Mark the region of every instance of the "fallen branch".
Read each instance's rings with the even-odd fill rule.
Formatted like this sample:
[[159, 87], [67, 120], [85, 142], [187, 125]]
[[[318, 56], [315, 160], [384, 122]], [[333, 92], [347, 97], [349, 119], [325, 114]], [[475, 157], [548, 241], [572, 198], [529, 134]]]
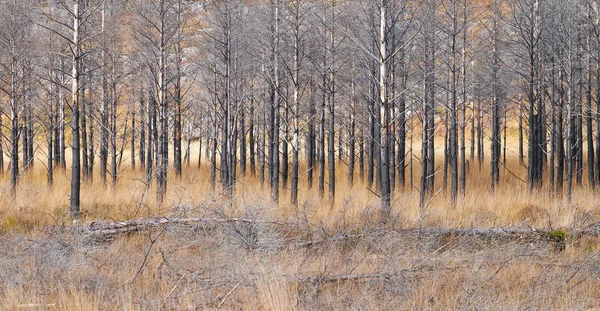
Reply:
[[300, 278], [298, 280], [299, 283], [306, 283], [321, 284], [338, 282], [343, 281], [355, 281], [367, 279], [389, 279], [397, 277], [402, 277], [407, 272], [411, 272], [411, 270], [403, 270], [399, 272], [389, 273], [358, 274], [334, 275], [313, 276]]
[[[329, 242], [337, 243], [366, 237], [372, 234], [395, 234], [403, 236], [410, 236], [434, 238], [439, 237], [464, 238], [482, 238], [519, 240], [524, 239], [544, 241], [562, 242], [567, 238], [574, 238], [583, 236], [600, 235], [600, 224], [596, 224], [581, 228], [565, 228], [558, 230], [553, 230], [544, 228], [520, 227], [507, 228], [503, 227], [481, 228], [416, 228], [396, 230], [388, 230], [384, 232], [377, 230], [354, 235], [338, 234], [328, 237], [312, 240], [290, 239], [292, 246], [299, 248], [309, 247]], [[44, 231], [55, 232], [74, 232], [100, 238], [148, 230], [154, 230], [169, 225], [185, 225], [239, 223], [253, 224], [257, 223], [280, 226], [290, 225], [282, 222], [245, 218], [207, 217], [185, 218], [177, 218], [157, 217], [155, 218], [144, 218], [135, 220], [111, 222], [93, 222], [87, 226], [62, 226], [46, 227]]]
[[57, 226], [51, 227], [45, 227], [46, 231], [72, 231], [92, 235], [111, 235], [129, 233], [133, 232], [159, 228], [166, 225], [179, 224], [186, 224], [188, 225], [202, 223], [266, 223], [278, 225], [282, 225], [281, 223], [265, 221], [264, 220], [241, 218], [216, 218], [212, 217], [204, 218], [169, 218], [164, 217], [160, 218], [146, 218], [142, 219], [116, 222], [93, 222], [87, 226], [71, 226], [61, 227]]

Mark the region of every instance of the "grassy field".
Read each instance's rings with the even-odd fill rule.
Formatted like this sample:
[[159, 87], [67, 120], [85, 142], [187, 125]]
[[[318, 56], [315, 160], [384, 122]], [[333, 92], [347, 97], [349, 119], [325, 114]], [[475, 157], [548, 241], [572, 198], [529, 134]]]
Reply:
[[[238, 309], [249, 310], [517, 310], [587, 310], [600, 306], [600, 285], [598, 272], [600, 247], [597, 236], [572, 234], [571, 230], [596, 224], [600, 213], [600, 196], [586, 187], [576, 188], [570, 205], [564, 198], [549, 195], [546, 188], [530, 194], [521, 180], [501, 168], [501, 183], [494, 193], [490, 192], [487, 162], [480, 170], [476, 164], [470, 164], [466, 197], [460, 199], [457, 207], [451, 207], [446, 192], [440, 191], [422, 211], [418, 206], [418, 190], [409, 188], [396, 190], [391, 219], [385, 224], [379, 223], [379, 199], [359, 181], [349, 188], [344, 165], [340, 165], [337, 175], [337, 194], [335, 200], [319, 198], [316, 189], [308, 190], [305, 175], [300, 181], [300, 204], [297, 208], [288, 204], [288, 191], [283, 190], [280, 205], [270, 203], [268, 186], [261, 187], [256, 176], [240, 177], [233, 204], [228, 204], [223, 194], [210, 190], [208, 165], [187, 167], [179, 181], [170, 170], [167, 200], [162, 206], [157, 205], [153, 186], [145, 188], [143, 171], [122, 167], [117, 186], [102, 187], [97, 176], [82, 188], [83, 219], [80, 228], [72, 228], [68, 214], [69, 172], [57, 172], [52, 188], [46, 186], [44, 166], [39, 161], [32, 170], [21, 175], [16, 201], [8, 196], [8, 179], [5, 175], [0, 183], [0, 308], [10, 310], [155, 310]], [[110, 222], [151, 217], [207, 219], [201, 222], [177, 223], [145, 228], [125, 234], [91, 234], [89, 228]], [[456, 234], [436, 228], [487, 228], [492, 227], [523, 228], [532, 232], [524, 235]], [[507, 156], [509, 171], [525, 174], [514, 152]], [[415, 161], [415, 185], [419, 167]], [[441, 172], [435, 183], [441, 187]]]
[[[481, 227], [529, 225], [535, 227], [567, 227], [597, 220], [596, 214], [600, 207], [600, 195], [585, 185], [574, 188], [573, 200], [569, 205], [565, 198], [557, 195], [550, 195], [546, 185], [538, 191], [528, 192], [525, 182], [526, 170], [519, 162], [516, 154], [510, 152], [507, 157], [507, 169], [501, 168], [501, 183], [492, 194], [489, 185], [489, 170], [487, 161], [480, 169], [476, 163], [471, 163], [468, 171], [466, 196], [460, 199], [456, 207], [451, 207], [448, 192], [440, 191], [428, 201], [425, 210], [419, 210], [418, 174], [420, 169], [415, 159], [414, 188], [410, 188], [410, 183], [403, 189], [397, 188], [394, 192], [393, 207], [393, 224], [401, 228], [412, 227]], [[179, 206], [194, 207], [227, 201], [218, 184], [216, 191], [212, 191], [209, 181], [210, 177], [209, 164], [204, 162], [199, 170], [195, 162], [188, 167], [184, 167], [182, 179], [175, 179], [173, 170], [169, 171], [168, 193], [164, 204], [160, 207], [156, 202], [154, 182], [147, 188], [145, 182], [145, 173], [139, 168], [132, 170], [124, 164], [120, 171], [117, 186], [108, 185], [102, 186], [97, 175], [92, 182], [84, 182], [82, 188], [81, 207], [85, 223], [100, 220], [120, 220], [151, 216], [168, 216], [173, 208]], [[23, 173], [19, 182], [16, 201], [8, 195], [9, 181], [6, 175], [0, 181], [0, 230], [28, 231], [42, 226], [71, 224], [68, 215], [70, 171], [59, 170], [55, 174], [55, 181], [52, 187], [46, 186], [45, 166], [39, 161], [31, 171]], [[346, 166], [339, 162], [336, 174], [336, 198], [332, 201], [328, 197], [326, 188], [325, 198], [319, 198], [316, 186], [316, 176], [313, 189], [308, 189], [306, 175], [301, 176], [299, 187], [299, 208], [289, 205], [289, 188], [282, 188], [277, 217], [291, 217], [299, 212], [305, 213], [309, 221], [334, 229], [344, 225], [362, 226], [365, 211], [378, 208], [379, 199], [360, 179], [357, 174], [354, 186], [348, 186]], [[234, 216], [236, 211], [255, 203], [269, 203], [270, 192], [268, 184], [261, 186], [258, 177], [249, 174], [238, 179], [233, 208], [227, 212]], [[442, 186], [442, 157], [436, 161], [441, 170], [436, 176], [436, 189]], [[583, 181], [587, 184], [587, 178], [584, 174]], [[300, 172], [305, 171], [306, 167], [301, 167]]]

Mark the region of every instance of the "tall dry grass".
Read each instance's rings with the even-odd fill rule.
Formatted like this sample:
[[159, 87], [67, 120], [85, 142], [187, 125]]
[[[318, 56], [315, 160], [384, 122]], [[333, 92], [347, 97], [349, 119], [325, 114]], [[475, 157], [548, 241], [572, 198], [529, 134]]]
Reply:
[[[575, 226], [597, 220], [600, 204], [600, 198], [594, 190], [585, 185], [575, 187], [572, 203], [568, 203], [563, 196], [549, 193], [547, 183], [539, 190], [529, 192], [524, 182], [527, 170], [519, 163], [515, 139], [509, 139], [506, 167], [501, 168], [501, 181], [493, 193], [489, 186], [489, 165], [486, 160], [482, 165], [469, 161], [466, 196], [460, 197], [456, 208], [450, 205], [448, 190], [439, 190], [442, 186], [442, 146], [437, 149], [436, 195], [428, 200], [424, 210], [419, 209], [419, 193], [418, 188], [420, 167], [416, 158], [413, 162], [413, 182], [407, 181], [405, 188], [395, 187], [392, 207], [394, 224], [403, 227], [478, 227], [528, 225], [538, 227], [556, 227]], [[210, 185], [210, 169], [208, 163], [203, 163], [199, 169], [196, 161], [184, 167], [181, 179], [175, 178], [173, 169], [169, 170], [168, 191], [165, 202], [161, 205], [156, 204], [154, 182], [146, 186], [144, 172], [139, 167], [134, 170], [129, 167], [129, 155], [126, 151], [116, 185], [102, 185], [99, 179], [97, 166], [92, 181], [84, 181], [82, 188], [81, 207], [85, 221], [130, 219], [148, 216], [166, 216], [175, 206], [194, 206], [206, 202], [218, 202], [228, 206], [228, 200], [218, 183], [214, 192]], [[52, 187], [46, 185], [45, 166], [39, 160], [32, 169], [21, 174], [16, 199], [9, 197], [9, 181], [6, 173], [0, 180], [0, 229], [7, 230], [15, 229], [27, 231], [40, 226], [68, 224], [69, 182], [70, 170], [56, 170]], [[297, 217], [299, 211], [306, 220], [333, 228], [354, 225], [361, 226], [366, 221], [372, 221], [380, 200], [357, 175], [352, 186], [347, 181], [347, 167], [343, 162], [336, 162], [336, 199], [330, 199], [326, 188], [324, 197], [319, 197], [315, 180], [313, 189], [308, 189], [306, 166], [302, 164], [299, 186], [299, 207], [289, 205], [289, 183], [281, 192], [278, 217]], [[257, 176], [253, 176], [249, 173], [238, 177], [232, 207], [228, 212], [233, 212], [255, 202], [269, 202], [268, 182], [261, 186]], [[192, 159], [197, 159], [197, 147], [192, 146]]]

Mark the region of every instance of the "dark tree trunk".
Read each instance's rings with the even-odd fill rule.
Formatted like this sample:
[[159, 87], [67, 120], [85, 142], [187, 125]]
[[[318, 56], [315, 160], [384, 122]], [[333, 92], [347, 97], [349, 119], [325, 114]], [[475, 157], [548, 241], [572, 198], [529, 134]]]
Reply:
[[350, 111], [349, 136], [348, 159], [348, 182], [351, 187], [354, 182], [355, 161], [356, 135], [355, 131], [356, 123], [356, 105], [355, 101], [356, 95], [354, 77], [351, 80], [351, 96], [350, 103], [351, 101]]
[[131, 152], [130, 157], [131, 155], [131, 166], [132, 170], [135, 170], [136, 166], [136, 143], [135, 139], [137, 134], [136, 130], [136, 116], [135, 107], [136, 106], [132, 107], [131, 116], [132, 123], [130, 145]]
[[407, 89], [408, 71], [405, 67], [405, 54], [404, 49], [399, 53], [400, 63], [398, 66], [400, 73], [400, 94], [397, 99], [398, 107], [397, 134], [397, 164], [398, 179], [400, 186], [404, 188], [406, 183], [406, 143], [406, 98], [405, 94]]
[[181, 75], [179, 62], [178, 61], [177, 70], [177, 76], [175, 80], [175, 93], [174, 97], [173, 118], [173, 162], [175, 170], [175, 175], [177, 178], [181, 178], [182, 168], [182, 111], [181, 104], [182, 100], [181, 95]]
[[[309, 101], [309, 117], [308, 124], [307, 149], [307, 170], [308, 188], [312, 190], [313, 182], [314, 170], [316, 162], [316, 141], [315, 124], [314, 120], [317, 114], [316, 109], [316, 104], [315, 100], [311, 98]], [[314, 86], [311, 82], [311, 90], [315, 91], [314, 90]]]
[[519, 108], [518, 129], [518, 134], [519, 138], [518, 142], [519, 154], [519, 161], [522, 166], [524, 163], [524, 142], [523, 137], [524, 139], [523, 130], [523, 114], [524, 106], [521, 102], [521, 98], [519, 96]]
[[289, 134], [290, 128], [289, 129], [290, 119], [289, 112], [290, 108], [288, 104], [289, 100], [288, 93], [286, 89], [285, 97], [282, 99], [284, 103], [284, 110], [283, 114], [284, 118], [283, 123], [283, 138], [281, 141], [281, 161], [280, 159], [281, 185], [282, 189], [287, 189], [288, 184], [289, 172], [289, 144], [290, 138]]
[[108, 160], [108, 139], [109, 133], [108, 110], [108, 105], [109, 99], [107, 83], [106, 78], [105, 79], [106, 73], [103, 69], [102, 86], [102, 96], [100, 110], [100, 125], [99, 123], [100, 131], [100, 137], [99, 166], [101, 183], [106, 186], [106, 179]]
[[245, 175], [247, 171], [247, 149], [246, 140], [247, 136], [246, 127], [245, 105], [244, 102], [239, 103], [241, 106], [239, 110], [239, 128], [236, 132], [239, 137], [239, 163], [241, 174]]
[[279, 18], [279, 0], [275, 0], [272, 10], [272, 22], [271, 26], [273, 35], [272, 50], [271, 60], [273, 69], [271, 74], [273, 79], [270, 88], [270, 107], [271, 111], [270, 120], [270, 135], [269, 170], [271, 190], [271, 197], [274, 202], [278, 202], [279, 198], [279, 171], [280, 159], [279, 154], [280, 150], [279, 146], [280, 140], [280, 105], [279, 94], [280, 90], [279, 71]]
[[113, 188], [116, 187], [117, 181], [117, 120], [117, 91], [116, 72], [115, 63], [113, 62], [111, 77], [111, 92], [110, 96], [111, 100], [110, 105], [110, 113], [109, 118], [110, 134], [109, 132], [110, 140], [110, 146], [111, 168], [111, 185]]
[[[5, 167], [4, 162], [4, 156], [3, 135], [0, 135], [0, 179], [4, 174]], [[51, 96], [49, 105], [50, 109], [49, 116], [49, 122], [51, 126], [48, 129], [50, 137], [50, 141], [52, 140], [53, 130], [53, 122], [54, 118], [52, 110], [52, 98]], [[0, 110], [0, 129], [4, 129], [3, 120], [3, 113], [1, 109]], [[51, 152], [47, 154], [51, 162], [52, 160], [53, 153]]]
[[359, 137], [359, 174], [361, 181], [364, 181], [364, 168], [365, 160], [364, 162], [365, 150], [364, 135], [361, 133]]
[[319, 175], [318, 188], [319, 194], [322, 198], [324, 196], [325, 182], [325, 124], [326, 120], [325, 115], [327, 98], [326, 83], [326, 78], [323, 74], [322, 99], [321, 115], [319, 125], [319, 152], [318, 150], [319, 158]]
[[[81, 140], [82, 162], [82, 171], [83, 179], [89, 181], [90, 179], [89, 164], [87, 126], [87, 117], [88, 105], [85, 95], [86, 91], [85, 78], [83, 83], [84, 84], [81, 88], [80, 102], [81, 106], [81, 120], [80, 124], [81, 130]], [[82, 71], [85, 72], [85, 66], [83, 66]]]
[[10, 115], [11, 125], [10, 129], [11, 135], [11, 149], [10, 188], [11, 198], [16, 199], [16, 190], [19, 173], [19, 122], [19, 103], [17, 100], [17, 70], [18, 70], [16, 57], [14, 57], [11, 66], [11, 81], [10, 104]]
[[479, 166], [480, 171], [484, 160], [484, 158], [485, 154], [484, 149], [483, 116], [483, 112], [481, 108], [481, 103], [479, 100], [477, 103], [477, 154]]
[[329, 95], [329, 118], [328, 127], [329, 125], [328, 133], [329, 131], [328, 140], [328, 162], [329, 184], [329, 195], [330, 199], [335, 199], [335, 125], [335, 94], [334, 77], [332, 73], [329, 80], [331, 93]]
[[564, 118], [564, 113], [563, 115], [564, 107], [564, 89], [562, 85], [561, 76], [561, 71], [559, 71], [559, 94], [558, 105], [557, 128], [556, 132], [557, 136], [556, 142], [557, 146], [557, 159], [556, 182], [556, 192], [562, 197], [564, 179], [565, 165], [565, 150], [563, 130]]
[[146, 130], [147, 126], [146, 115], [145, 103], [144, 98], [144, 90], [142, 89], [140, 90], [139, 115], [139, 120], [140, 118], [139, 127], [140, 136], [139, 141], [139, 151], [138, 153], [140, 166], [143, 168], [145, 167], [145, 159], [146, 155], [145, 152]]
[[256, 176], [256, 143], [255, 130], [256, 132], [255, 126], [254, 101], [254, 97], [251, 97], [250, 113], [249, 120], [249, 154], [250, 170], [251, 176]]
[[259, 177], [261, 187], [264, 187], [265, 175], [266, 155], [267, 125], [265, 113], [263, 113], [262, 120], [262, 124], [259, 125], [258, 132], [258, 139], [259, 139], [258, 143]]
[[[52, 86], [50, 90], [48, 113], [48, 125], [46, 133], [47, 149], [47, 163], [46, 167], [47, 175], [47, 186], [51, 187], [53, 183], [53, 146], [54, 118], [53, 113], [53, 109]], [[0, 159], [2, 156], [1, 143], [0, 145]], [[2, 119], [0, 116], [0, 128], [2, 128], [1, 119]], [[2, 169], [3, 172], [3, 166]]]
[[[373, 100], [369, 100], [369, 105], [368, 109], [369, 113], [369, 136], [367, 144], [368, 144], [367, 157], [368, 157], [367, 166], [367, 186], [370, 190], [373, 186], [374, 178], [375, 163], [375, 150], [376, 124], [377, 120], [375, 119], [374, 102]], [[372, 92], [373, 97], [375, 92]]]
[[147, 120], [147, 124], [148, 130], [146, 146], [146, 187], [148, 187], [153, 178], [154, 155], [154, 146], [156, 143], [156, 129], [155, 131], [156, 123], [156, 102], [152, 93], [151, 88], [149, 88], [149, 92], [148, 97], [146, 102], [147, 114], [146, 112]]

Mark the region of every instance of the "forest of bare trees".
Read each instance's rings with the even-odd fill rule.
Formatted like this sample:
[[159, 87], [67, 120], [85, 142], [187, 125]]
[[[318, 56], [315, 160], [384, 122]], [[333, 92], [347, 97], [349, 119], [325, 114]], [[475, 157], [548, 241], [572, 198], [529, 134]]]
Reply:
[[[299, 194], [299, 180], [306, 178], [310, 193], [335, 201], [337, 182], [367, 188], [381, 199], [381, 217], [384, 222], [395, 205], [402, 205], [402, 192], [419, 191], [421, 208], [438, 193], [446, 193], [453, 207], [470, 191], [466, 182], [472, 172], [489, 165], [490, 192], [507, 179], [520, 179], [533, 192], [548, 184], [549, 195], [571, 199], [574, 187], [600, 187], [600, 0], [439, 0], [350, 0], [218, 0], [196, 1], [174, 0], [0, 0], [0, 173], [10, 177], [10, 196], [19, 196], [19, 181], [33, 165], [45, 166], [48, 187], [53, 187], [54, 176], [61, 171], [70, 178], [70, 216], [79, 219], [82, 183], [114, 188], [123, 170], [145, 171], [145, 188], [155, 190], [157, 203], [163, 203], [170, 178], [180, 178], [183, 171], [210, 166], [210, 186], [233, 199], [240, 176], [256, 175], [276, 203], [287, 194], [294, 207], [304, 200]], [[507, 153], [519, 153], [520, 171], [506, 168]], [[507, 147], [508, 129], [517, 128], [518, 150]], [[488, 151], [490, 162], [483, 163]]]

